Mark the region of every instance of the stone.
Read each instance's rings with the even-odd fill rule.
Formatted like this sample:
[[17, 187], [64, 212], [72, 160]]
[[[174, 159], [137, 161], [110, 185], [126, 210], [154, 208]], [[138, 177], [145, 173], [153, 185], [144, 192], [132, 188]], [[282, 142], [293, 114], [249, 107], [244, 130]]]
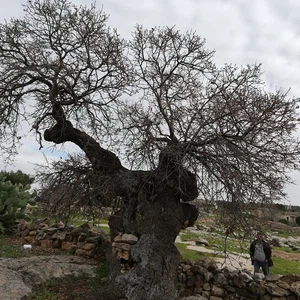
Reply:
[[297, 282], [292, 283], [290, 288], [291, 288], [292, 291], [298, 296], [300, 296], [300, 281], [295, 281]]
[[72, 248], [73, 244], [72, 242], [62, 242], [61, 247], [63, 250], [70, 250]]
[[35, 241], [35, 237], [33, 236], [27, 236], [23, 237], [24, 241], [30, 244], [31, 244]]
[[215, 285], [213, 285], [211, 290], [211, 294], [214, 296], [223, 297], [225, 293], [224, 289], [221, 288]]
[[244, 272], [243, 271], [240, 275], [242, 278], [244, 282], [248, 283], [253, 281], [252, 275], [251, 277], [249, 274], [248, 274]]
[[218, 273], [214, 278], [214, 280], [217, 285], [222, 286], [226, 284], [227, 282], [227, 280], [225, 276], [223, 275], [225, 274]]
[[199, 275], [196, 275], [195, 280], [195, 287], [198, 288], [202, 288], [204, 283], [204, 279], [203, 276]]
[[196, 245], [200, 245], [209, 246], [209, 245], [208, 241], [204, 239], [199, 237], [196, 241]]
[[287, 283], [280, 280], [279, 279], [276, 283], [278, 287], [279, 286], [281, 288], [286, 289], [290, 289], [290, 285]]
[[40, 240], [40, 246], [43, 248], [53, 248], [53, 240]]
[[78, 249], [80, 248], [76, 249], [75, 254], [75, 255], [84, 256], [86, 255], [86, 250], [82, 249]]
[[214, 277], [213, 273], [209, 272], [206, 272], [204, 275], [204, 277], [207, 282], [214, 278]]
[[114, 242], [121, 242], [122, 238], [122, 236], [121, 235], [117, 235], [114, 239]]
[[87, 274], [87, 276], [94, 277], [96, 276], [97, 264], [93, 261], [76, 256], [66, 255], [60, 255], [58, 256], [45, 256], [25, 257], [16, 259], [14, 258], [0, 258], [0, 289], [1, 299], [10, 300], [19, 300], [31, 293], [33, 284], [41, 284], [52, 278], [62, 278], [66, 276], [74, 275], [77, 276], [83, 273]]
[[82, 248], [85, 250], [90, 250], [95, 248], [95, 244], [89, 243], [85, 243]]
[[98, 244], [102, 239], [102, 237], [100, 236], [91, 236], [93, 237], [89, 237], [86, 239], [86, 243], [87, 242], [95, 244]]
[[188, 264], [186, 266], [185, 264], [183, 268], [183, 272], [185, 272], [185, 273], [189, 271], [190, 269], [191, 271], [192, 266]]
[[187, 278], [186, 285], [188, 287], [193, 287], [195, 284], [195, 276], [190, 276]]
[[138, 239], [138, 237], [132, 234], [128, 234], [124, 233], [121, 238], [122, 242], [125, 242], [132, 245], [137, 243]]
[[60, 229], [64, 229], [65, 228], [65, 224], [61, 221], [58, 221], [60, 222], [56, 223], [57, 228]]
[[113, 247], [115, 247], [115, 248], [123, 250], [128, 251], [131, 249], [131, 245], [126, 243], [120, 242], [116, 243], [113, 243]]
[[278, 281], [282, 276], [283, 275], [275, 274], [270, 274], [266, 276], [265, 277], [265, 281], [270, 282]]
[[64, 241], [66, 238], [66, 232], [57, 232], [56, 237], [58, 239], [62, 241]]
[[197, 287], [194, 289], [194, 293], [197, 294], [201, 294], [203, 290], [203, 289], [199, 287]]
[[244, 281], [242, 277], [237, 274], [236, 273], [233, 277], [233, 286], [235, 286], [239, 288], [241, 288], [245, 286], [247, 284]]
[[265, 275], [261, 273], [255, 273], [253, 276], [254, 279], [259, 280], [263, 280], [265, 277]]
[[129, 260], [129, 256], [130, 258], [129, 253], [128, 251], [119, 251], [117, 254], [118, 258], [120, 259]]
[[216, 296], [212, 296], [208, 299], [211, 300], [223, 300], [223, 298], [221, 297]]
[[208, 298], [200, 295], [196, 295], [198, 296], [192, 296], [181, 298], [181, 300], [208, 300]]
[[268, 291], [268, 293], [274, 296], [279, 296], [277, 297], [286, 296], [290, 294], [291, 293], [286, 290], [279, 287], [274, 283], [271, 283], [267, 282], [265, 286], [267, 291]]
[[178, 273], [177, 277], [179, 282], [185, 282], [187, 278], [185, 274], [183, 273]]
[[203, 286], [203, 289], [206, 291], [210, 291], [211, 289], [210, 284], [207, 282], [205, 282]]
[[55, 227], [50, 227], [46, 230], [49, 232], [53, 233], [57, 232], [57, 228]]
[[53, 248], [61, 248], [62, 241], [60, 240], [54, 240], [53, 243]]

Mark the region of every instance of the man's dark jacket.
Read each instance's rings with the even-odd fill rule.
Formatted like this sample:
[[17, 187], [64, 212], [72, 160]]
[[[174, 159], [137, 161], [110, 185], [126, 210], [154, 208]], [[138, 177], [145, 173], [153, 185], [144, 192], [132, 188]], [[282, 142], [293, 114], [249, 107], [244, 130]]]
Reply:
[[[270, 245], [265, 241], [263, 239], [262, 244], [263, 242], [263, 248], [266, 258], [267, 262], [268, 260], [268, 265], [269, 267], [273, 266], [273, 262], [271, 258], [272, 252]], [[250, 254], [251, 260], [254, 255], [255, 249], [255, 248], [257, 241], [258, 240], [255, 240], [251, 243], [250, 248]], [[254, 262], [252, 259], [252, 264], [253, 266]]]

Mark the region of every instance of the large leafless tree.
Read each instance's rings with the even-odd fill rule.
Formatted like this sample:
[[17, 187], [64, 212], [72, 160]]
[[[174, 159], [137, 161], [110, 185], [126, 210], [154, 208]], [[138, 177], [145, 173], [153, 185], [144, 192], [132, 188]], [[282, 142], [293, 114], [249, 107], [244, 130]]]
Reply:
[[0, 96], [1, 150], [9, 155], [16, 152], [21, 122], [27, 121], [34, 129], [41, 148], [45, 140], [57, 144], [69, 142], [76, 144], [88, 158], [95, 177], [94, 183], [101, 187], [98, 200], [107, 204], [119, 201], [119, 210], [112, 215], [109, 222], [112, 239], [120, 232], [132, 233], [138, 236], [138, 243], [131, 249], [131, 261], [134, 268], [129, 272], [122, 274], [120, 262], [111, 251], [110, 256], [110, 276], [107, 288], [103, 289], [100, 299], [163, 300], [177, 299], [176, 280], [176, 269], [181, 257], [173, 243], [181, 228], [193, 225], [199, 213], [190, 202], [198, 197], [205, 199], [216, 199], [231, 203], [230, 211], [241, 209], [245, 204], [267, 203], [282, 195], [283, 184], [288, 181], [287, 171], [299, 169], [299, 143], [294, 134], [298, 124], [297, 101], [289, 98], [281, 91], [270, 93], [265, 91], [259, 64], [240, 68], [230, 65], [218, 68], [212, 63], [214, 52], [205, 49], [205, 41], [194, 32], [179, 33], [175, 28], [154, 28], [147, 30], [140, 26], [136, 27], [131, 40], [127, 42], [121, 39], [116, 32], [107, 26], [107, 17], [103, 11], [97, 11], [95, 7], [76, 7], [67, 0], [32, 0], [27, 2], [24, 19], [13, 19], [0, 26]]

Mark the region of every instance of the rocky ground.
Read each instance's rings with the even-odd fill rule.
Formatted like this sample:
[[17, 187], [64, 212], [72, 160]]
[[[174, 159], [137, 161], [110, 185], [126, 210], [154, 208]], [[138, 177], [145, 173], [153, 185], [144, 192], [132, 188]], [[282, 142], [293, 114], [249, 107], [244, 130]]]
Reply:
[[[0, 258], [0, 299], [11, 300], [32, 300], [36, 299], [51, 300], [90, 300], [97, 299], [95, 295], [96, 290], [100, 288], [103, 283], [103, 279], [99, 276], [98, 271], [99, 267], [103, 262], [66, 254], [56, 249], [51, 249], [35, 247], [28, 251], [28, 257], [16, 258]], [[18, 248], [22, 246], [22, 241], [14, 237], [4, 239], [6, 244], [10, 246]]]
[[[102, 263], [101, 261], [89, 260], [84, 259], [71, 255], [66, 255], [67, 253], [57, 249], [48, 249], [35, 246], [34, 248], [28, 251], [28, 257], [14, 259], [0, 258], [0, 299], [11, 300], [75, 300], [90, 300], [97, 299], [97, 290], [101, 289], [106, 275], [99, 274], [99, 267]], [[230, 256], [226, 260], [220, 259], [219, 264], [223, 266], [231, 266], [235, 268], [247, 269], [252, 270], [249, 258]], [[299, 253], [288, 253], [274, 250], [273, 255], [287, 260], [300, 261], [300, 257]], [[4, 240], [9, 245], [18, 248], [22, 247], [23, 242], [19, 238], [14, 237]], [[202, 252], [209, 251], [206, 247], [190, 245], [190, 249], [197, 250]]]

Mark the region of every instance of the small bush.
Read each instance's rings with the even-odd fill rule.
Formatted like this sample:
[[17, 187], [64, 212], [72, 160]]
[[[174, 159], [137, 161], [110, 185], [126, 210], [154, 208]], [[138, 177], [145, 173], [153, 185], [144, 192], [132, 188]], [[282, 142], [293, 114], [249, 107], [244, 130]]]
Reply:
[[27, 217], [26, 212], [26, 208], [28, 204], [34, 205], [36, 203], [32, 199], [34, 195], [33, 193], [29, 192], [30, 187], [29, 183], [23, 187], [23, 184], [13, 184], [9, 181], [6, 180], [6, 177], [0, 174], [0, 232], [5, 230], [3, 230], [4, 227], [6, 231], [14, 224], [17, 219], [26, 219]]

